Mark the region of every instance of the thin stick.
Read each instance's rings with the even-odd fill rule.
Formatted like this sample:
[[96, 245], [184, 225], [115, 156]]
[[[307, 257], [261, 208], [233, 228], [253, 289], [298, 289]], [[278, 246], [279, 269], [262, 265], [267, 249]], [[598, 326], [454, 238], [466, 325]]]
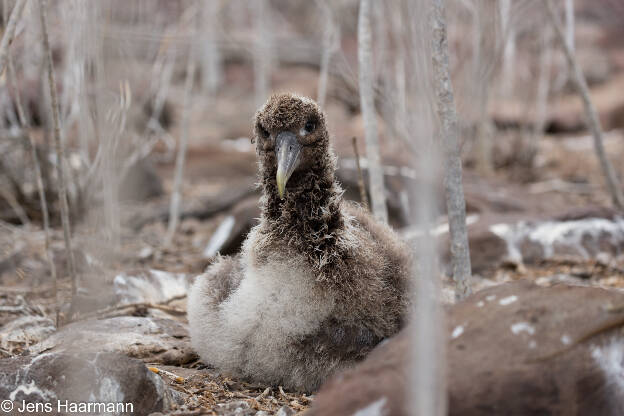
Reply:
[[317, 0], [318, 5], [321, 10], [322, 18], [325, 22], [323, 33], [322, 49], [319, 80], [317, 91], [317, 103], [322, 109], [325, 105], [326, 96], [327, 92], [328, 80], [330, 61], [339, 41], [339, 30], [336, 26], [334, 19], [327, 0]]
[[253, 47], [253, 60], [254, 82], [256, 107], [261, 106], [267, 98], [270, 87], [271, 65], [273, 50], [273, 46], [271, 36], [269, 13], [269, 5], [267, 0], [256, 0], [249, 3], [252, 8], [254, 29], [256, 38]]
[[450, 235], [453, 276], [456, 286], [455, 294], [457, 299], [461, 299], [472, 293], [467, 281], [471, 274], [471, 266], [466, 224], [465, 202], [462, 181], [462, 165], [459, 142], [458, 122], [449, 70], [449, 61], [446, 29], [444, 0], [433, 0], [431, 20], [430, 18], [432, 36], [431, 41], [435, 91], [437, 110], [441, 125], [441, 133], [446, 152], [445, 169], [445, 192]]
[[366, 191], [363, 174], [360, 163], [359, 150], [358, 152], [357, 138], [354, 136], [352, 139], [352, 143], [354, 151], [356, 165], [358, 173], [358, 185], [360, 196], [362, 203], [363, 207], [367, 210], [369, 210], [368, 201], [368, 197]]
[[360, 100], [364, 125], [367, 158], [368, 160], [369, 182], [371, 198], [372, 212], [375, 217], [386, 224], [388, 219], [384, 186], [384, 175], [381, 165], [374, 97], [372, 68], [371, 21], [371, 0], [361, 0], [360, 4], [358, 24], [358, 57]]
[[[18, 87], [17, 79], [11, 53], [7, 50], [7, 73], [9, 82], [14, 88], [15, 103], [19, 122], [22, 129], [25, 133], [29, 144], [34, 167], [39, 199], [42, 213], [45, 242], [46, 259], [48, 263], [51, 273], [53, 286], [52, 288], [55, 301], [55, 324], [58, 325], [59, 306], [58, 303], [58, 293], [57, 274], [50, 242], [49, 218], [49, 214], [41, 170], [34, 140], [29, 130], [29, 126], [24, 112]], [[3, 12], [6, 14], [8, 10], [6, 0], [3, 4]]]
[[607, 157], [603, 141], [603, 132], [597, 111], [590, 97], [589, 89], [585, 78], [576, 60], [570, 44], [566, 40], [566, 36], [552, 0], [546, 0], [547, 12], [554, 27], [559, 41], [563, 49], [569, 68], [573, 71], [575, 84], [583, 103], [590, 130], [591, 130], [594, 141], [594, 147], [605, 177], [612, 199], [614, 205], [619, 209], [624, 209], [624, 194], [614, 169]]
[[[170, 206], [168, 228], [165, 240], [165, 246], [169, 246], [171, 243], [179, 222], [180, 212], [181, 192], [185, 160], [188, 142], [191, 107], [191, 96], [196, 67], [195, 52], [195, 44], [191, 42], [187, 64], [183, 103], [182, 128], [181, 135], [176, 162], [173, 189]], [[190, 39], [194, 39], [193, 35]]]
[[[73, 322], [95, 318], [101, 319], [113, 316], [117, 313], [120, 313], [129, 309], [156, 309], [174, 316], [185, 316], [187, 311], [163, 304], [157, 304], [146, 302], [139, 302], [137, 303], [122, 304], [99, 310], [81, 316]], [[127, 311], [122, 313], [127, 314]]]
[[29, 126], [23, 109], [17, 83], [12, 57], [8, 53], [8, 77], [10, 84], [12, 84], [15, 90], [15, 101], [19, 122], [27, 137], [31, 152], [35, 173], [38, 193], [42, 215], [45, 240], [46, 259], [50, 268], [53, 284], [53, 290], [55, 298], [56, 322], [58, 325], [58, 314], [59, 310], [58, 303], [58, 289], [56, 268], [50, 243], [49, 214], [41, 170], [34, 140], [29, 130]]
[[574, 52], [575, 48], [575, 27], [574, 4], [574, 0], [565, 0], [565, 7], [566, 37], [565, 35], [566, 41], [572, 52]]
[[60, 124], [56, 84], [51, 51], [49, 40], [47, 22], [47, 0], [39, 0], [39, 7], [43, 44], [47, 68], [50, 93], [51, 112], [53, 117], [55, 150], [57, 160], [56, 167], [59, 184], [59, 197], [61, 205], [61, 215], [65, 246], [68, 258], [70, 279], [71, 277], [72, 297], [77, 294], [77, 281], [74, 254], [72, 250], [69, 217], [69, 210], [67, 196], [65, 172], [64, 167], [65, 155], [64, 148], [61, 138]]
[[218, 1], [206, 1], [201, 3], [201, 8], [202, 18], [205, 23], [202, 27], [202, 32], [201, 77], [202, 89], [212, 95], [216, 93], [222, 78], [221, 59], [221, 54], [218, 43], [218, 26], [219, 18], [218, 14], [220, 5]]
[[18, 0], [10, 16], [4, 35], [0, 44], [0, 74], [3, 73], [7, 64], [7, 59], [9, 47], [13, 40], [15, 34], [15, 30], [18, 22], [27, 0]]

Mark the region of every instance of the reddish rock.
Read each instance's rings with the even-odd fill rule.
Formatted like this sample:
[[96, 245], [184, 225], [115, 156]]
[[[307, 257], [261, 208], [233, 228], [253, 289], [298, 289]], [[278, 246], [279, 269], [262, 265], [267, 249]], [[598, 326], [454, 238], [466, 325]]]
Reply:
[[[515, 282], [486, 289], [449, 308], [447, 320], [447, 347], [449, 414], [462, 416], [503, 414], [508, 415], [619, 415], [624, 413], [624, 340], [620, 329], [624, 326], [624, 293], [594, 288], [560, 285], [544, 289], [526, 282]], [[352, 415], [367, 408], [370, 415], [411, 415], [405, 392], [409, 366], [407, 357], [410, 347], [409, 333], [404, 331], [372, 352], [368, 358], [356, 368], [335, 377], [324, 385], [316, 399], [310, 415]]]

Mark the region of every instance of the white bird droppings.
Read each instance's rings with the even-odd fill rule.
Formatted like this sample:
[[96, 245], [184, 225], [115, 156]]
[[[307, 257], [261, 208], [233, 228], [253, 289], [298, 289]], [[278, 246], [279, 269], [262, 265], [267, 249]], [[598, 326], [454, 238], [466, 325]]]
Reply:
[[385, 397], [384, 397], [370, 404], [364, 408], [357, 411], [352, 416], [382, 416], [386, 414], [383, 408], [387, 400]]
[[499, 302], [499, 304], [503, 306], [506, 306], [517, 301], [518, 297], [514, 295], [503, 298]]
[[566, 334], [565, 334], [561, 336], [561, 341], [564, 345], [568, 345], [572, 342], [571, 341], [570, 337]]
[[624, 399], [624, 344], [622, 339], [613, 338], [610, 342], [602, 346], [593, 345], [591, 348], [591, 355], [603, 372], [605, 376], [607, 385], [613, 386], [616, 393], [612, 399], [621, 404]]
[[209, 258], [215, 256], [226, 242], [230, 235], [232, 231], [235, 224], [235, 218], [230, 215], [223, 220], [214, 233], [210, 239], [203, 253], [204, 258]]
[[479, 308], [484, 306], [484, 302], [483, 301], [479, 301], [476, 305], [478, 306], [476, 307], [480, 307]]
[[455, 328], [452, 332], [452, 339], [455, 339], [464, 333], [464, 327], [461, 325], [460, 325], [456, 327]]
[[488, 295], [486, 298], [486, 299], [488, 302], [492, 301], [496, 299], [496, 295]]
[[516, 334], [516, 335], [522, 332], [526, 332], [531, 335], [533, 335], [535, 331], [535, 330], [529, 323], [525, 322], [519, 322], [511, 325], [511, 329], [512, 333]]

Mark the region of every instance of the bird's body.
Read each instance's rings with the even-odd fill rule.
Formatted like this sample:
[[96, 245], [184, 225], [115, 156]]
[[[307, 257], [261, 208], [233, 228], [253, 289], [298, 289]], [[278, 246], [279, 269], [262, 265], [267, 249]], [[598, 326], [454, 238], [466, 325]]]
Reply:
[[263, 196], [261, 200], [262, 213], [260, 223], [249, 233], [239, 256], [219, 258], [195, 283], [189, 296], [189, 321], [193, 345], [204, 361], [228, 373], [303, 391], [313, 391], [333, 372], [350, 366], [364, 357], [375, 345], [401, 328], [407, 308], [407, 280], [410, 269], [410, 258], [407, 248], [387, 226], [376, 222], [360, 208], [342, 199], [342, 190], [334, 179], [335, 159], [331, 152], [322, 114], [312, 100], [290, 95], [279, 95], [272, 97], [256, 116], [256, 136]]

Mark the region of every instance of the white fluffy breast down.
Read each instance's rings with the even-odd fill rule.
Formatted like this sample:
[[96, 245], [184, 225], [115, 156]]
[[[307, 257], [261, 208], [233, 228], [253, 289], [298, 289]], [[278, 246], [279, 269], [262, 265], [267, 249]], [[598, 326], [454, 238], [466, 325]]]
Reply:
[[266, 265], [259, 267], [247, 265], [244, 271], [244, 277], [239, 286], [223, 303], [214, 308], [201, 301], [201, 295], [210, 284], [210, 278], [201, 276], [191, 291], [189, 302], [189, 319], [193, 346], [205, 362], [227, 372], [273, 383], [288, 379], [296, 385], [298, 360], [293, 354], [292, 347], [300, 337], [314, 333], [322, 321], [332, 312], [334, 300], [316, 287], [314, 276], [303, 258], [273, 259]]

